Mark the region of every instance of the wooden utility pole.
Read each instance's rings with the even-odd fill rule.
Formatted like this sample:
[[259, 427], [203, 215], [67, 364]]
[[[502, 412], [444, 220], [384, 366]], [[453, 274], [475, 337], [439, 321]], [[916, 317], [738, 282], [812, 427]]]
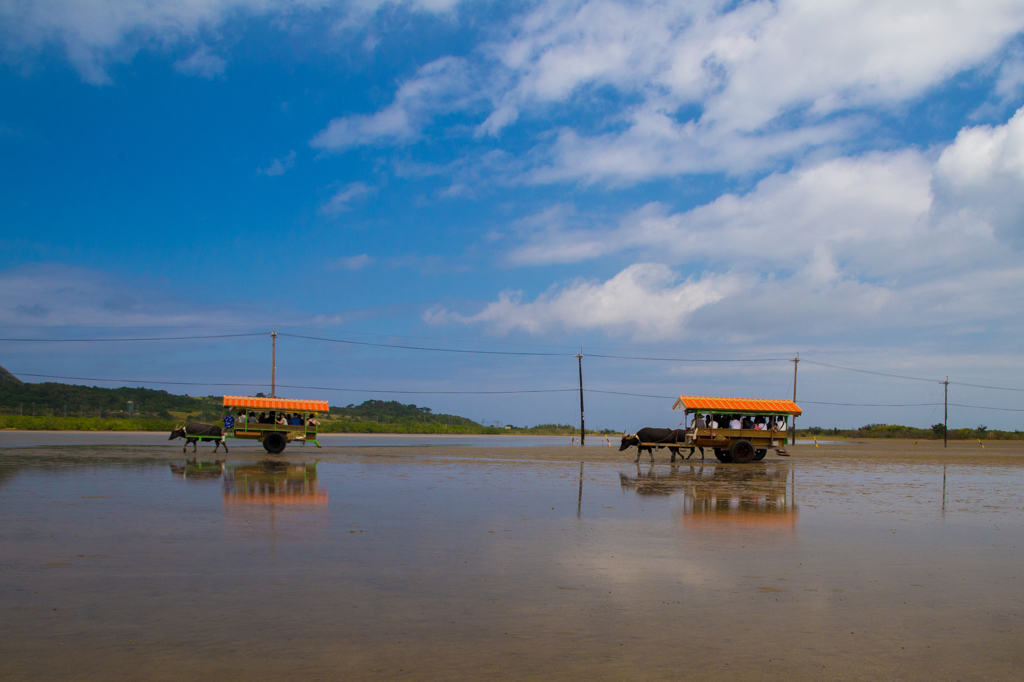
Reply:
[[944, 442], [944, 447], [947, 447], [948, 435], [948, 388], [949, 382], [948, 375], [943, 383], [944, 387], [944, 420], [943, 424]]
[[[793, 402], [796, 403], [797, 391], [797, 371], [799, 360], [799, 353], [797, 353], [796, 357], [791, 360], [794, 364], [793, 398]], [[795, 425], [796, 415], [794, 414], [792, 418], [792, 438], [791, 443], [795, 445], [796, 435], [796, 429]]]
[[585, 432], [584, 409], [583, 384], [582, 381], [582, 347], [579, 354], [575, 356], [578, 358], [579, 374], [579, 386], [581, 421], [580, 431], [581, 441], [581, 447], [585, 446]]
[[276, 398], [276, 339], [278, 335], [277, 330], [271, 332], [272, 344], [272, 381], [271, 398]]

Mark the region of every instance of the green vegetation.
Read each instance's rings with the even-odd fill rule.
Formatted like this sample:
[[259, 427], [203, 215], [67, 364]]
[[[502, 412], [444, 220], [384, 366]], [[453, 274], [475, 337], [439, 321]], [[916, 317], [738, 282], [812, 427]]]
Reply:
[[132, 417], [147, 419], [173, 420], [188, 415], [194, 416], [220, 414], [221, 400], [220, 396], [197, 397], [174, 395], [166, 391], [140, 388], [105, 388], [49, 382], [39, 383], [23, 383], [0, 366], [0, 414], [43, 417], [56, 417], [105, 418], [109, 420]]
[[164, 431], [169, 433], [175, 427], [175, 422], [170, 420], [142, 418], [116, 418], [80, 417], [35, 416], [0, 415], [0, 429], [35, 430], [117, 431]]
[[[860, 438], [890, 438], [924, 440], [942, 440], [944, 428], [941, 422], [926, 429], [900, 425], [880, 424], [869, 424], [856, 429], [847, 429], [812, 427], [797, 430], [797, 436], [806, 438], [814, 436], [821, 437]], [[991, 430], [982, 424], [975, 428], [949, 429], [948, 440], [1024, 440], [1024, 432]]]
[[[0, 366], [0, 428], [25, 430], [142, 431], [169, 431], [177, 424], [190, 421], [218, 422], [223, 413], [222, 398], [218, 396], [195, 397], [142, 388], [103, 388], [49, 382], [32, 384], [23, 382]], [[434, 413], [430, 408], [404, 404], [394, 401], [368, 400], [361, 404], [330, 408], [329, 414], [320, 416], [322, 433], [375, 433], [577, 435], [578, 428], [565, 424], [544, 424], [532, 427], [507, 427], [485, 426], [461, 416]]]

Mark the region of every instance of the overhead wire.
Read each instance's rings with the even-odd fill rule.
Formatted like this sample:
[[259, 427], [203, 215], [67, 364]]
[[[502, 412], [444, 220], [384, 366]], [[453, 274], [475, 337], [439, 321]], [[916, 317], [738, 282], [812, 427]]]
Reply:
[[942, 405], [944, 403], [928, 403], [906, 404], [877, 404], [855, 403], [821, 402], [817, 401], [800, 400], [800, 403], [807, 404], [821, 405], [840, 406], [875, 407], [917, 407]]
[[[434, 394], [438, 395], [455, 394], [509, 394], [575, 392], [577, 388], [557, 389], [540, 389], [497, 391], [412, 391], [314, 386], [305, 386], [277, 384], [278, 388], [288, 388], [304, 390], [316, 390], [370, 393], [399, 394]], [[220, 386], [257, 387], [266, 388], [271, 384], [254, 382], [245, 383], [231, 382], [197, 382], [127, 379], [104, 379], [100, 378], [37, 374], [17, 372], [14, 376], [20, 376], [111, 383], [121, 382], [132, 384], [199, 386]]]
[[99, 342], [136, 342], [182, 340], [195, 340], [263, 336], [268, 333], [260, 332], [254, 333], [207, 335], [168, 337], [146, 337], [124, 338], [68, 338], [64, 339], [32, 338], [0, 338], [0, 342], [18, 342], [51, 343]]
[[138, 384], [156, 384], [175, 385], [198, 386], [228, 386], [251, 387], [266, 387], [271, 384], [253, 382], [245, 383], [207, 382], [193, 382], [154, 380], [124, 379], [110, 379], [68, 376], [39, 374], [25, 373], [21, 372], [15, 373], [11, 372], [15, 376], [23, 376], [41, 378], [64, 379], [83, 381], [95, 381], [109, 383], [113, 383], [120, 382]]
[[992, 410], [1003, 411], [1020, 412], [1024, 412], [1024, 409], [1013, 408], [1009, 408], [991, 407], [971, 405], [952, 403], [947, 403], [951, 406], [975, 409]]
[[463, 349], [455, 349], [378, 343], [302, 335], [280, 332], [278, 336], [352, 345], [391, 348], [424, 351], [492, 355], [537, 356], [574, 357], [572, 353], [556, 353], [513, 351], [498, 351]]
[[1016, 388], [1002, 387], [990, 386], [967, 383], [953, 381], [949, 381], [950, 385], [954, 385], [986, 389], [1019, 392], [1024, 392], [1024, 388]]
[[731, 359], [713, 358], [676, 358], [654, 357], [628, 356], [597, 354], [586, 353], [583, 357], [590, 358], [619, 359], [654, 361], [715, 363], [718, 362], [728, 363], [735, 362], [767, 362], [790, 361], [790, 358], [735, 358]]
[[277, 385], [282, 388], [291, 388], [305, 390], [320, 390], [331, 391], [388, 394], [409, 394], [442, 395], [469, 394], [477, 395], [500, 394], [519, 394], [577, 392], [577, 388], [559, 389], [543, 389], [496, 391], [423, 391], [389, 390], [361, 389], [330, 387]]
[[799, 358], [801, 362], [816, 365], [828, 367], [841, 370], [867, 374], [881, 376], [926, 382], [931, 383], [943, 383], [943, 380], [922, 378], [883, 372], [846, 367], [803, 358]]
[[[664, 399], [671, 399], [679, 397], [677, 396], [669, 396], [645, 394], [641, 394], [616, 391], [610, 391], [594, 389], [582, 389], [586, 392], [591, 393], [606, 394], [653, 398]], [[577, 392], [578, 389], [571, 389]]]
[[[560, 352], [478, 350], [381, 343], [279, 332], [278, 336], [342, 344], [433, 352], [512, 356], [575, 357], [576, 353]], [[245, 333], [178, 336], [142, 337], [50, 338], [0, 338], [1, 342], [52, 343], [152, 342], [163, 341], [203, 340], [265, 336], [270, 332], [251, 332]], [[542, 389], [499, 391], [414, 391], [281, 385], [286, 388], [364, 393], [444, 395], [468, 394], [485, 395], [574, 392], [579, 389]], [[200, 382], [124, 379], [110, 379], [24, 373], [19, 374], [29, 377], [86, 381], [193, 386], [218, 386], [267, 387], [267, 383], [225, 382]], [[635, 360], [641, 361], [721, 363], [790, 361], [790, 358], [772, 357], [750, 358], [696, 358], [598, 354], [584, 354], [588, 358]], [[803, 357], [802, 362], [823, 367], [877, 376], [942, 384], [942, 380], [844, 366]], [[859, 407], [914, 407], [935, 406], [943, 403], [888, 404], [872, 403], [846, 403], [803, 400], [805, 404]], [[671, 399], [677, 396], [670, 396], [584, 388], [584, 392], [602, 394], [663, 399]], [[1024, 393], [1024, 388], [984, 385], [949, 380], [949, 385]], [[949, 403], [950, 406], [1024, 413], [1024, 409], [994, 407]]]

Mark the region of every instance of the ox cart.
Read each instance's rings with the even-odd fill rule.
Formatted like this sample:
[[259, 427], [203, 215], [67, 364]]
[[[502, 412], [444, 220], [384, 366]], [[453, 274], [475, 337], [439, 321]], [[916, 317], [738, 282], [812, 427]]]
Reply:
[[[319, 448], [317, 423], [314, 417], [316, 413], [329, 411], [328, 401], [306, 400], [240, 396], [223, 396], [223, 407], [244, 411], [245, 419], [236, 422], [230, 434], [234, 438], [257, 440], [261, 443], [266, 451], [271, 454], [280, 454], [289, 442], [298, 441], [303, 443], [311, 442]], [[302, 424], [280, 424], [276, 422], [282, 414], [297, 414]], [[248, 415], [265, 414], [265, 422], [248, 421]]]
[[[789, 456], [785, 449], [788, 418], [802, 415], [802, 410], [795, 402], [783, 400], [744, 399], [692, 396], [679, 396], [672, 409], [684, 411], [684, 424], [691, 415], [697, 415], [690, 426], [684, 430], [686, 447], [711, 448], [719, 461], [745, 463], [762, 460], [770, 449], [775, 449], [779, 455]], [[733, 428], [738, 420], [740, 428]]]

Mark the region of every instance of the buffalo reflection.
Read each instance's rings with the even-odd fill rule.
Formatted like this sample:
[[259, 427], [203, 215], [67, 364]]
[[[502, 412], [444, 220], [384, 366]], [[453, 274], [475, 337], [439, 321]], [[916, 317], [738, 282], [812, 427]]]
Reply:
[[794, 471], [791, 465], [782, 463], [735, 465], [708, 464], [657, 470], [653, 466], [644, 474], [638, 466], [636, 477], [620, 473], [620, 482], [624, 490], [632, 490], [642, 496], [666, 496], [681, 493], [682, 505], [678, 512], [681, 524], [686, 528], [699, 529], [721, 529], [727, 527], [756, 527], [794, 530], [796, 525], [795, 483], [789, 481]]
[[183, 463], [170, 463], [170, 470], [175, 476], [179, 476], [185, 481], [212, 480], [220, 478], [224, 472], [224, 464], [221, 460], [207, 461], [206, 462], [195, 459], [187, 460]]
[[327, 490], [320, 490], [318, 485], [316, 464], [295, 464], [271, 460], [266, 460], [255, 464], [226, 467], [224, 475], [224, 501], [225, 505], [240, 504], [276, 504], [326, 505], [328, 501]]

